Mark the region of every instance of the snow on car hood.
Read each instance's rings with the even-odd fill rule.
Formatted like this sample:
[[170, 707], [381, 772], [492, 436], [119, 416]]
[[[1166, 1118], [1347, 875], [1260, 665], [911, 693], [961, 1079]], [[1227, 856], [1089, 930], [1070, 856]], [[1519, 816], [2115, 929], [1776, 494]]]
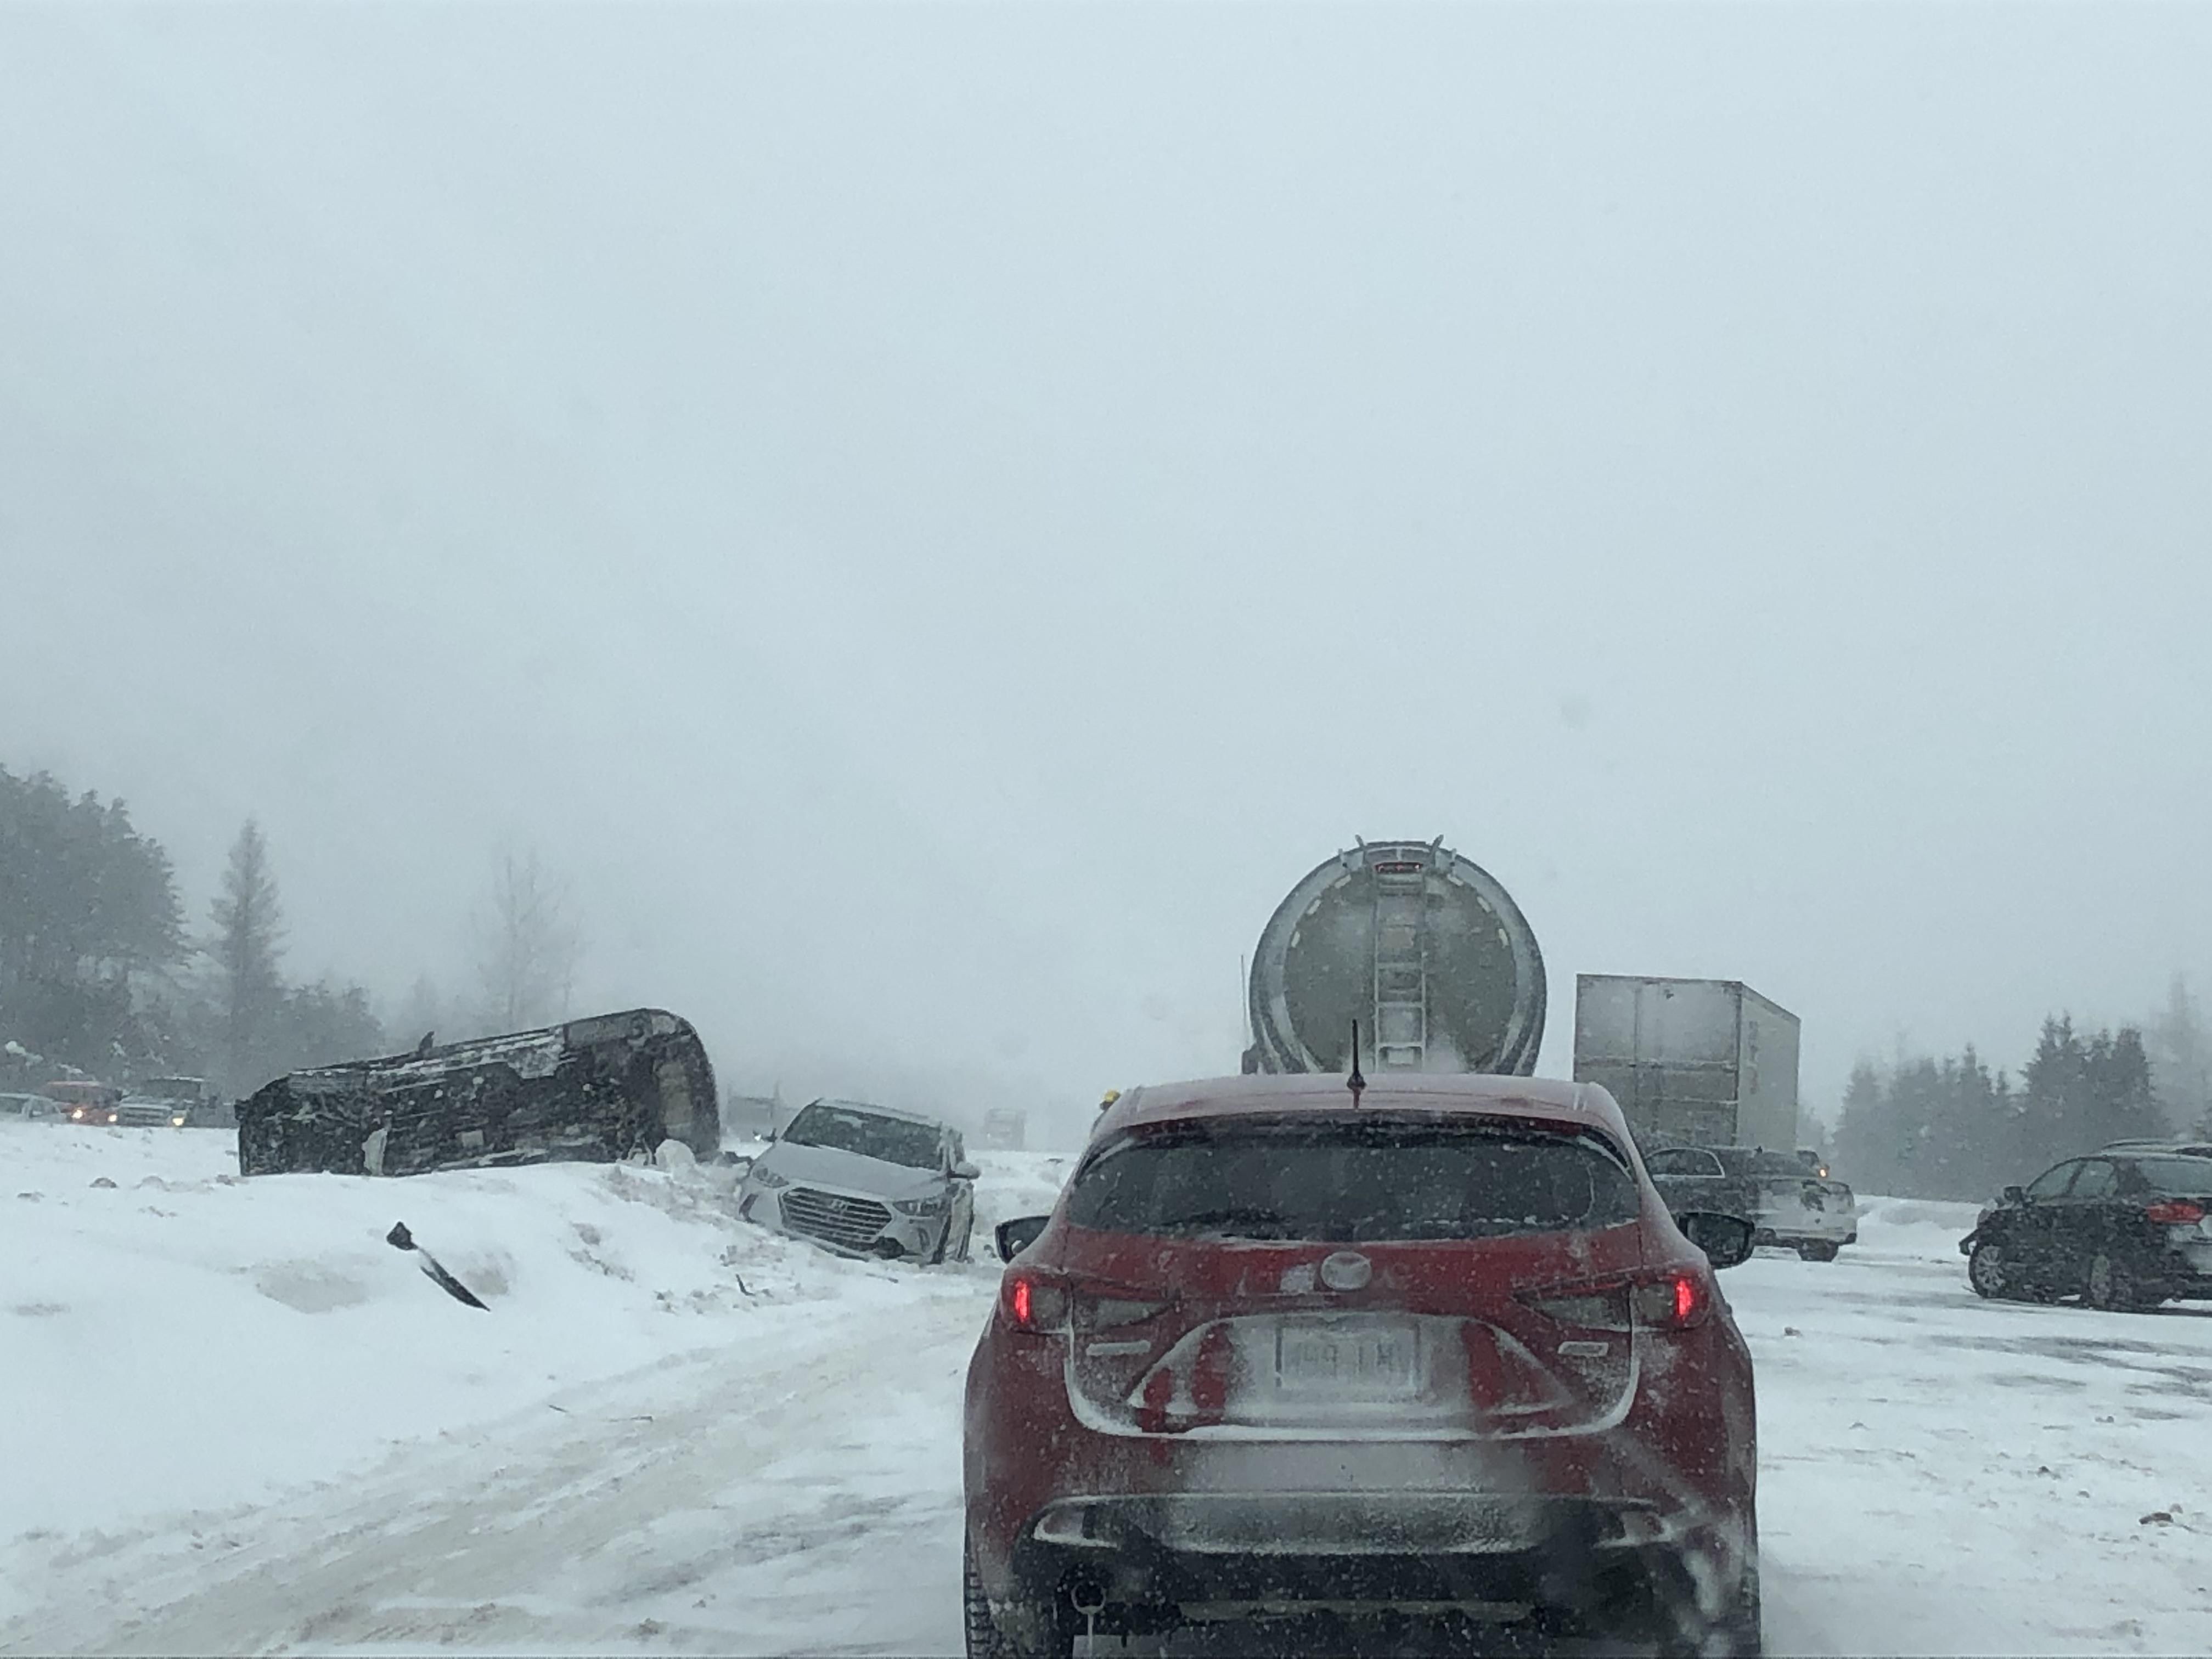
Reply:
[[927, 1195], [941, 1187], [945, 1178], [940, 1174], [834, 1148], [776, 1142], [757, 1162], [754, 1169], [766, 1168], [793, 1182], [810, 1182], [895, 1200]]

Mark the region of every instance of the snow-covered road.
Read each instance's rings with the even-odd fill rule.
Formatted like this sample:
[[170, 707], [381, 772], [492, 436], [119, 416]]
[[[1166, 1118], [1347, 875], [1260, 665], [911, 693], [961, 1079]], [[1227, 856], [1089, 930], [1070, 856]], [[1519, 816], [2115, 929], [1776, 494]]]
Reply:
[[[0, 1194], [0, 1466], [15, 1476], [0, 1551], [0, 1651], [420, 1650], [434, 1645], [533, 1651], [957, 1652], [959, 1377], [997, 1277], [989, 1266], [922, 1271], [840, 1261], [734, 1224], [698, 1176], [581, 1167], [375, 1182], [301, 1177], [234, 1184], [211, 1136], [27, 1129], [5, 1142], [10, 1191]], [[2201, 1650], [2212, 1607], [2212, 1308], [2129, 1316], [1977, 1303], [1953, 1244], [1971, 1210], [1875, 1201], [1860, 1246], [1827, 1267], [1762, 1256], [1724, 1280], [1759, 1356], [1769, 1642], [1776, 1653], [2124, 1652]], [[378, 1239], [398, 1215], [493, 1305], [489, 1316], [451, 1304]], [[1057, 1174], [1041, 1157], [989, 1160], [985, 1219], [1034, 1208]]]

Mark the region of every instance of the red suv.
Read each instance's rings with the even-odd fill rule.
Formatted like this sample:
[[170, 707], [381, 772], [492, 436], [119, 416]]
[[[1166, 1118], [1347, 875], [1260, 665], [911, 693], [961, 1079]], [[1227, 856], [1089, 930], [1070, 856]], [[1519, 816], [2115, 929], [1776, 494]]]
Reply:
[[1617, 1105], [1601, 1088], [1517, 1078], [1402, 1075], [1355, 1091], [1340, 1077], [1251, 1076], [1131, 1091], [1105, 1114], [1051, 1216], [1005, 1224], [999, 1242], [1010, 1266], [966, 1379], [964, 1589], [969, 1656], [1068, 1655], [1078, 1635], [1158, 1632], [1220, 1621], [1307, 1620], [1302, 1648], [1416, 1617], [1550, 1635], [1593, 1634], [1691, 1653], [1755, 1653], [1759, 1639], [1753, 1379], [1749, 1354], [1712, 1273], [1750, 1254], [1750, 1223], [1711, 1214], [1672, 1218], [1644, 1170]]

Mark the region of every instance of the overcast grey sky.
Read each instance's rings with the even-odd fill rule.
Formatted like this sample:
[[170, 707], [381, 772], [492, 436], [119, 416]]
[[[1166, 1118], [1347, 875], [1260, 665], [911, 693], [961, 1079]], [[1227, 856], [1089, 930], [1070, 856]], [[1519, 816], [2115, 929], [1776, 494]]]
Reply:
[[2044, 1011], [2140, 1014], [2177, 968], [2212, 976], [2205, 642], [2212, 583], [2212, 9], [2176, 6], [14, 6], [0, 13], [0, 762], [120, 793], [175, 853], [198, 915], [240, 819], [263, 818], [291, 916], [293, 972], [460, 981], [463, 915], [500, 841], [531, 843], [574, 878], [592, 945], [582, 1000], [665, 1003], [696, 1018], [732, 1081], [864, 1082], [1077, 1102], [1109, 1084], [1235, 1068], [1238, 961], [1291, 882], [1352, 836], [1441, 836], [1506, 883], [1542, 940], [1555, 988], [1544, 1069], [1564, 1072], [1577, 970], [1742, 977], [1803, 1017], [1808, 1103], [1828, 1109], [1854, 1055], [1909, 1041], [2018, 1059]]

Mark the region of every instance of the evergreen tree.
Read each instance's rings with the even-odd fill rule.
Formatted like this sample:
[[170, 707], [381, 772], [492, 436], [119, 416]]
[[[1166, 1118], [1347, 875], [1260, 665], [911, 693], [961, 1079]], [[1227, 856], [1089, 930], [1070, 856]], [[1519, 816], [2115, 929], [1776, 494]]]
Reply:
[[2094, 1145], [2104, 1145], [2117, 1139], [2157, 1137], [2164, 1133], [2164, 1115], [2154, 1093], [2151, 1066], [2141, 1031], [2124, 1026], [2115, 1036], [2100, 1032], [2089, 1045], [2085, 1076]]
[[42, 774], [22, 779], [0, 768], [0, 1036], [87, 1070], [114, 1076], [143, 1054], [149, 1040], [136, 1015], [140, 981], [185, 956], [182, 916], [170, 861], [162, 848], [135, 830], [125, 805], [88, 793], [73, 799], [55, 779]]
[[383, 1054], [390, 1045], [384, 1027], [372, 1009], [366, 990], [357, 985], [335, 986], [326, 980], [288, 992], [283, 998], [275, 1025], [270, 1056], [272, 1074]]
[[278, 969], [282, 938], [281, 911], [276, 880], [270, 866], [265, 840], [256, 822], [249, 817], [234, 842], [211, 913], [214, 933], [207, 949], [213, 963], [217, 1037], [218, 1074], [227, 1091], [241, 1096], [270, 1076], [284, 994]]
[[2099, 1146], [2087, 1084], [2087, 1054], [2068, 1016], [2045, 1018], [2036, 1052], [2022, 1073], [2024, 1099], [2022, 1150], [2027, 1164], [2039, 1169]]
[[2155, 1091], [2172, 1127], [2187, 1133], [2212, 1134], [2212, 1038], [2208, 1038], [2204, 1020], [2184, 975], [2177, 973], [2171, 979], [2166, 1006], [2147, 1023], [2145, 1031]]
[[1836, 1168], [1844, 1178], [1866, 1191], [1888, 1194], [1896, 1190], [1903, 1139], [1881, 1076], [1871, 1062], [1862, 1058], [1855, 1066], [1844, 1095], [1836, 1136]]

